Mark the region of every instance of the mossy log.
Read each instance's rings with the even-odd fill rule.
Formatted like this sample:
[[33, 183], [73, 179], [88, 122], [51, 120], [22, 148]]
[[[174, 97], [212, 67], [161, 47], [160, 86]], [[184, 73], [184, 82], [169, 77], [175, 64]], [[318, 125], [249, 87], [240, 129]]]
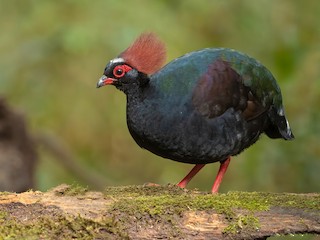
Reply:
[[94, 239], [235, 239], [265, 239], [270, 236], [288, 234], [320, 234], [320, 194], [316, 193], [304, 194], [280, 193], [234, 192], [213, 195], [201, 192], [181, 189], [175, 186], [144, 186], [110, 187], [103, 192], [92, 192], [79, 186], [61, 185], [47, 192], [31, 191], [18, 194], [6, 192], [0, 194], [0, 239]]

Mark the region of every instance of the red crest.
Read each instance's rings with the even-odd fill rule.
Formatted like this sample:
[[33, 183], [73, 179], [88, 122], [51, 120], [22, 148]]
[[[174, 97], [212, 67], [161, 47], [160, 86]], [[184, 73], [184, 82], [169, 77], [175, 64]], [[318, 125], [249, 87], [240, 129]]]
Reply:
[[159, 70], [165, 62], [166, 58], [166, 49], [164, 43], [153, 33], [143, 33], [136, 39], [134, 43], [123, 52], [121, 53], [119, 57], [123, 58], [126, 63], [135, 68], [139, 71], [148, 74], [152, 74]]

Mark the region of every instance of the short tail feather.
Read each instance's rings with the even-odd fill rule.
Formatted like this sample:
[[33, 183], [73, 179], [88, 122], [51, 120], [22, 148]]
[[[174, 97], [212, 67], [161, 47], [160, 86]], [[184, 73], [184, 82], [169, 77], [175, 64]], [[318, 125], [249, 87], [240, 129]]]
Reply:
[[275, 110], [277, 109], [272, 108], [269, 113], [270, 123], [268, 127], [266, 128], [265, 133], [271, 138], [282, 138], [286, 140], [293, 140], [294, 136], [291, 129], [288, 121], [285, 116], [283, 108], [282, 108], [278, 111]]

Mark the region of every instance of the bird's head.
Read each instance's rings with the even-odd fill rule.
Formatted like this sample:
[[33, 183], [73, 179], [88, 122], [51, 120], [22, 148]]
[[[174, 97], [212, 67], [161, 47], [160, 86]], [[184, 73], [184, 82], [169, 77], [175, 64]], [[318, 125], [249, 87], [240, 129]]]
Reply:
[[102, 76], [97, 83], [97, 87], [101, 87], [107, 85], [114, 85], [119, 89], [124, 91], [129, 88], [133, 85], [137, 85], [141, 86], [145, 84], [150, 80], [148, 76], [154, 73], [160, 69], [165, 61], [166, 55], [165, 47], [164, 43], [160, 41], [156, 35], [152, 33], [143, 33], [138, 37], [136, 41], [116, 58], [112, 59], [107, 65]]

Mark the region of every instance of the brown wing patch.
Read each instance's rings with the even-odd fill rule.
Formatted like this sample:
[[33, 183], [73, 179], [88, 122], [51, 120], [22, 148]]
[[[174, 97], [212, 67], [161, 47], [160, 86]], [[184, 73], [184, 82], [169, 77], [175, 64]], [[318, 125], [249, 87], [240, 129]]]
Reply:
[[208, 118], [214, 118], [224, 113], [227, 109], [232, 108], [242, 111], [242, 115], [248, 122], [258, 117], [266, 112], [268, 108], [264, 108], [251, 92], [249, 87], [244, 86], [241, 76], [233, 69], [229, 63], [221, 60], [217, 60], [209, 66], [207, 71], [199, 80], [197, 85], [194, 90], [192, 98], [192, 102], [195, 109]]
[[247, 107], [243, 110], [242, 114], [244, 118], [248, 121], [253, 120], [265, 113], [267, 109], [262, 106], [256, 99], [250, 91], [248, 93]]
[[224, 113], [228, 108], [243, 109], [247, 106], [247, 95], [248, 89], [242, 83], [240, 75], [231, 67], [229, 63], [221, 60], [217, 60], [210, 65], [209, 66], [207, 72], [200, 78], [197, 85], [194, 90], [192, 98], [192, 102], [194, 106], [202, 115], [212, 118], [220, 115]]

